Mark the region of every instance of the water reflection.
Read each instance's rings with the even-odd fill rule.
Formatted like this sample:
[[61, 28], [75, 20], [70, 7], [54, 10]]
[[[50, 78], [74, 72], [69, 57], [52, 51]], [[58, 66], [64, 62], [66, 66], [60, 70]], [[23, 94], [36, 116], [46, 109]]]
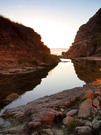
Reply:
[[[66, 59], [62, 59], [62, 60], [55, 68], [53, 67], [48, 67], [47, 69], [43, 69], [39, 71], [31, 73], [26, 74], [22, 74], [9, 76], [0, 76], [0, 108], [2, 108], [0, 114], [2, 114], [3, 113], [5, 109], [15, 107], [20, 105], [24, 105], [29, 102], [44, 96], [49, 95], [60, 92], [66, 89], [70, 89], [76, 87], [82, 86], [86, 83], [89, 83], [95, 81], [96, 79], [98, 83], [100, 82], [101, 84], [101, 79], [99, 82], [99, 78], [101, 78], [101, 61], [96, 61], [78, 60], [73, 60], [71, 63], [71, 60]], [[4, 101], [7, 96], [12, 93], [15, 93], [13, 92], [20, 94], [18, 95], [22, 95], [16, 100], [7, 105], [6, 106]]]
[[84, 81], [86, 83], [90, 83], [94, 81], [99, 79], [100, 77], [101, 79], [101, 61], [99, 61], [91, 60], [93, 61], [89, 60], [72, 60], [72, 63], [73, 61], [75, 71], [79, 79]]
[[[70, 89], [75, 87], [83, 86], [83, 84], [86, 84], [78, 78], [74, 70], [73, 63], [71, 63], [71, 60], [68, 60], [68, 59], [61, 59], [63, 61], [59, 62], [59, 64], [57, 66], [50, 71], [48, 72], [48, 75], [46, 76], [47, 73], [45, 75], [46, 77], [45, 78], [41, 79], [41, 83], [38, 85], [35, 88], [33, 87], [33, 90], [30, 91], [28, 91], [26, 87], [29, 85], [32, 88], [31, 85], [33, 86], [34, 81], [36, 81], [38, 75], [36, 75], [34, 78], [33, 75], [31, 75], [33, 79], [31, 79], [32, 81], [31, 81], [32, 83], [31, 84], [28, 84], [28, 82], [25, 83], [26, 87], [21, 87], [24, 92], [24, 88], [27, 90], [19, 98], [3, 108], [1, 111], [1, 115], [5, 109], [15, 107], [20, 105], [24, 105], [28, 103], [41, 97], [47, 96], [47, 95], [52, 95], [52, 94], [57, 93], [67, 89]], [[22, 79], [19, 80], [19, 83], [23, 82]], [[30, 80], [30, 77], [24, 80]], [[40, 73], [40, 74], [43, 74], [43, 73]], [[20, 85], [20, 84], [17, 84]]]
[[41, 69], [40, 69], [37, 71], [30, 73], [23, 74], [13, 75], [6, 75], [0, 76], [0, 108], [4, 107], [6, 103], [5, 102], [6, 97], [12, 93], [18, 93], [16, 94], [21, 95], [27, 91], [31, 90], [37, 86], [37, 85], [41, 83], [41, 79], [46, 77], [47, 76], [49, 71], [53, 68], [55, 67], [53, 66], [49, 67]]

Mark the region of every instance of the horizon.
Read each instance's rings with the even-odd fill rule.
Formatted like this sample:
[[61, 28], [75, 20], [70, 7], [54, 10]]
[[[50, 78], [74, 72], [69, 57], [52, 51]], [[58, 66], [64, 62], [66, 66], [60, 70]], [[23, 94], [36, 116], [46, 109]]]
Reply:
[[45, 0], [28, 0], [30, 1], [24, 0], [17, 0], [19, 1], [12, 0], [3, 0], [5, 1], [0, 1], [0, 14], [6, 17], [15, 22], [17, 22], [26, 26], [29, 27], [33, 28], [37, 33], [41, 35], [42, 39], [42, 42], [51, 49], [52, 48], [66, 48], [68, 49], [74, 41], [74, 39], [78, 30], [79, 30], [79, 27], [84, 24], [100, 9], [101, 2], [100, 0], [96, 1], [98, 2], [90, 0], [89, 1], [85, 0], [76, 2], [75, 0], [70, 1], [62, 0], [53, 0], [49, 1]]

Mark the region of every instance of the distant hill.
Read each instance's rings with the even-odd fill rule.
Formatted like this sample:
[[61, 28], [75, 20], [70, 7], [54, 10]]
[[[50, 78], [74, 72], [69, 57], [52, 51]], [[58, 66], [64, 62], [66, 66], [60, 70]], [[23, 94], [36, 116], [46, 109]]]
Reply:
[[36, 66], [42, 64], [53, 64], [58, 62], [58, 58], [55, 57], [50, 54], [50, 49], [45, 45], [44, 44], [41, 40], [41, 36], [37, 33], [31, 28], [24, 26], [24, 25], [13, 22], [8, 19], [3, 17], [4, 16], [0, 16], [0, 68], [1, 70], [6, 68], [23, 67]]
[[65, 54], [65, 57], [71, 58], [76, 57], [80, 57], [93, 56], [97, 55], [95, 56], [101, 56], [101, 7], [96, 14], [91, 18], [90, 18], [88, 22], [80, 27], [75, 38], [74, 42], [70, 48]]

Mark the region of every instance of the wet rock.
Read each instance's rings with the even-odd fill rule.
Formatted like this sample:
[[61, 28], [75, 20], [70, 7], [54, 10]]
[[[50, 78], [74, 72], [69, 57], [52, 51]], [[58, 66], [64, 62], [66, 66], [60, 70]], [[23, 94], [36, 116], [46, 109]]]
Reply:
[[86, 118], [90, 116], [91, 111], [92, 107], [92, 99], [88, 98], [90, 99], [87, 99], [80, 104], [79, 107], [78, 117], [82, 118]]
[[87, 126], [83, 126], [79, 127], [76, 127], [75, 132], [79, 135], [92, 135], [93, 130], [89, 127]]
[[67, 112], [66, 116], [72, 116], [77, 114], [78, 113], [78, 109], [74, 109], [72, 110], [68, 112]]
[[63, 119], [63, 124], [69, 127], [74, 123], [74, 118], [70, 116], [68, 116]]

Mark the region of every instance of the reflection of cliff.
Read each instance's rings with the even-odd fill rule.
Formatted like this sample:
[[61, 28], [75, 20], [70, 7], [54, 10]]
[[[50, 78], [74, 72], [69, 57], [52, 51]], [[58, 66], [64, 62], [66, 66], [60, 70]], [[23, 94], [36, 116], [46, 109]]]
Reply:
[[79, 79], [84, 81], [85, 83], [89, 83], [94, 81], [99, 78], [101, 78], [101, 70], [100, 72], [101, 65], [101, 61], [94, 61], [80, 60], [73, 60], [72, 63], [73, 61], [75, 71]]
[[16, 93], [20, 95], [27, 91], [31, 90], [39, 84], [41, 83], [41, 79], [46, 77], [47, 76], [49, 71], [53, 68], [54, 68], [53, 65], [52, 67], [48, 67], [44, 69], [41, 69], [37, 71], [31, 73], [12, 75], [0, 76], [0, 107], [3, 107], [4, 106], [4, 102], [3, 102], [6, 97], [10, 94], [12, 93]]

